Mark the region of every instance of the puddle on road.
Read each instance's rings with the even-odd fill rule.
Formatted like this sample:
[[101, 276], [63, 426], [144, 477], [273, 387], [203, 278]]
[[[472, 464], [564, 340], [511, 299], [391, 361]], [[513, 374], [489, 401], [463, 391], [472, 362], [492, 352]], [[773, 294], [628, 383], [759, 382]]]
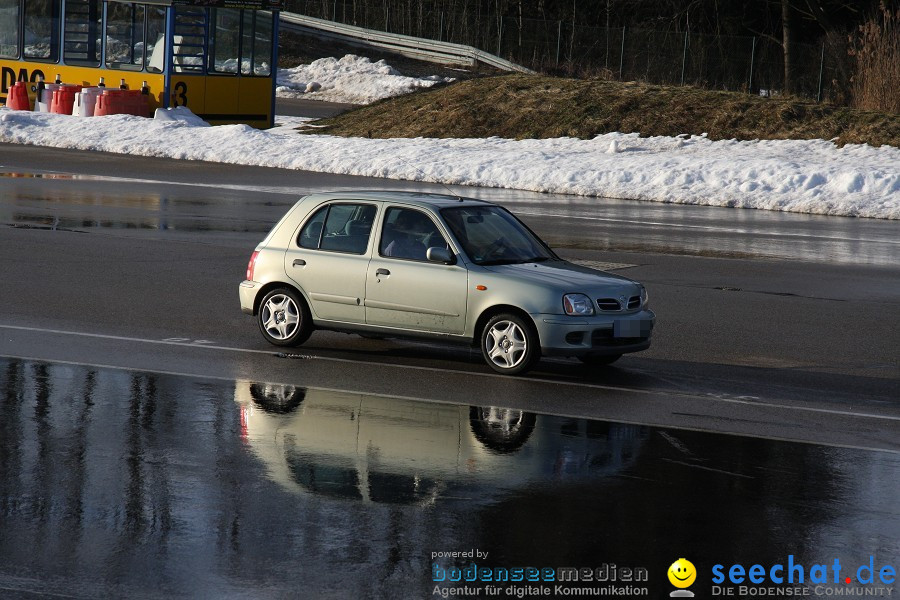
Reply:
[[[297, 199], [286, 194], [262, 200], [253, 194], [253, 202], [248, 202], [250, 192], [206, 186], [189, 185], [176, 190], [162, 182], [111, 177], [53, 173], [7, 173], [0, 173], [7, 180], [0, 188], [0, 223], [13, 227], [86, 232], [105, 230], [125, 230], [188, 233], [248, 233], [264, 235]], [[42, 184], [31, 180], [72, 180]]]
[[221, 206], [216, 209], [214, 200], [201, 198], [172, 198], [159, 194], [138, 194], [120, 193], [114, 196], [102, 191], [92, 192], [84, 190], [59, 193], [32, 194], [0, 189], [0, 222], [12, 227], [88, 232], [98, 230], [142, 230], [192, 232], [245, 232], [266, 234], [273, 224], [267, 219], [251, 214], [252, 210], [245, 207]]
[[20, 178], [63, 179], [77, 179], [81, 177], [73, 174], [63, 173], [52, 173], [30, 172], [10, 172], [0, 171], [0, 177], [11, 178], [15, 179]]
[[[275, 597], [303, 592], [312, 598], [337, 589], [340, 597], [432, 597], [434, 568], [484, 567], [600, 568], [604, 565], [647, 569], [650, 595], [661, 598], [671, 590], [664, 573], [675, 559], [686, 556], [699, 569], [697, 593], [708, 596], [712, 565], [794, 563], [863, 566], [871, 554], [879, 565], [900, 559], [900, 457], [896, 454], [833, 448], [505, 410], [476, 400], [469, 406], [243, 381], [225, 382], [128, 371], [6, 359], [0, 361], [0, 587], [14, 581], [32, 592], [57, 593], [74, 589], [86, 595], [227, 596], [262, 589]], [[432, 558], [436, 553], [476, 551], [481, 558]]]
[[136, 230], [169, 231], [199, 233], [206, 232], [257, 233], [263, 235], [271, 229], [270, 223], [249, 222], [225, 224], [204, 220], [194, 220], [182, 218], [111, 219], [87, 219], [60, 217], [52, 215], [14, 214], [4, 220], [9, 227], [27, 229], [41, 229], [46, 230], [88, 232], [99, 230]]
[[[459, 193], [500, 203], [510, 208], [550, 244], [558, 249], [676, 254], [728, 258], [766, 258], [854, 264], [895, 265], [898, 245], [892, 223], [886, 221], [715, 207], [707, 207], [546, 194], [514, 190], [466, 188]], [[142, 230], [265, 234], [300, 196], [313, 190], [265, 181], [266, 185], [174, 182], [60, 173], [6, 172], [0, 178], [0, 223], [46, 227], [47, 222], [59, 221], [59, 228], [87, 231], [112, 228]], [[405, 182], [371, 182], [376, 188], [384, 184], [388, 189], [422, 185], [425, 189], [445, 193], [445, 188]]]

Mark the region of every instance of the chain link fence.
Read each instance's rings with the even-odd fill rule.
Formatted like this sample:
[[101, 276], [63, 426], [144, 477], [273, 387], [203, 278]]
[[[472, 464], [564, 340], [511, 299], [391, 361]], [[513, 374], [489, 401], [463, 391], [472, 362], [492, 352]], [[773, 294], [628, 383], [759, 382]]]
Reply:
[[[339, 2], [332, 0], [287, 0], [286, 10], [310, 16], [376, 30], [469, 45], [538, 71], [581, 77], [597, 77], [626, 81], [637, 80], [653, 84], [682, 85], [766, 95], [781, 95], [785, 90], [784, 55], [781, 42], [769, 37], [711, 35], [642, 29], [590, 27], [571, 22], [503, 17], [475, 11], [454, 12], [435, 10], [415, 0], [403, 0], [374, 6], [367, 2]], [[835, 34], [816, 44], [792, 44], [791, 88], [794, 95], [841, 104], [848, 104], [850, 69], [847, 40]]]

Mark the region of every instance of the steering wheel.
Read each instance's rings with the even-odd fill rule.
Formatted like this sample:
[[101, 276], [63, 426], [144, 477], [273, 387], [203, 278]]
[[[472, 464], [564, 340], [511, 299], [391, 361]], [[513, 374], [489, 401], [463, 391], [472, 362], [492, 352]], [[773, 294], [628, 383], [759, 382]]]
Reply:
[[499, 237], [484, 248], [482, 254], [482, 259], [488, 259], [492, 257], [497, 258], [501, 257], [506, 254], [507, 244], [504, 237]]

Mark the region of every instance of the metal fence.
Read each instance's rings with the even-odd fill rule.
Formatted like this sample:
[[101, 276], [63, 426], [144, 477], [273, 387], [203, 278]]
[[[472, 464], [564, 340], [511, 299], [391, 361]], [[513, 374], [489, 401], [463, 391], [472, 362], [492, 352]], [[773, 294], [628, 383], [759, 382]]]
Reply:
[[[784, 89], [784, 57], [781, 44], [776, 40], [764, 37], [711, 35], [641, 29], [592, 27], [566, 21], [551, 21], [497, 16], [474, 11], [454, 13], [429, 9], [424, 3], [411, 1], [385, 2], [376, 7], [364, 2], [339, 2], [332, 0], [287, 0], [287, 11], [366, 28], [472, 46], [535, 70], [557, 74], [587, 76], [670, 85], [687, 84], [706, 88], [762, 94], [781, 94]], [[836, 37], [817, 44], [793, 44], [792, 90], [794, 94], [818, 100], [828, 99], [841, 104], [846, 102], [849, 79], [846, 39]]]

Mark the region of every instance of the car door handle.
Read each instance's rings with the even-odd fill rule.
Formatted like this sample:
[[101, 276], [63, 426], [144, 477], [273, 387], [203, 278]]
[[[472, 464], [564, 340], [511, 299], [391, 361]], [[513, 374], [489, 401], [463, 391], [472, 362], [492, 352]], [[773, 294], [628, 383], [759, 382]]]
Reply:
[[386, 276], [390, 275], [390, 271], [388, 269], [380, 268], [376, 270], [376, 276]]
[[306, 265], [306, 261], [302, 259], [294, 259], [292, 265], [295, 266], [304, 266]]

